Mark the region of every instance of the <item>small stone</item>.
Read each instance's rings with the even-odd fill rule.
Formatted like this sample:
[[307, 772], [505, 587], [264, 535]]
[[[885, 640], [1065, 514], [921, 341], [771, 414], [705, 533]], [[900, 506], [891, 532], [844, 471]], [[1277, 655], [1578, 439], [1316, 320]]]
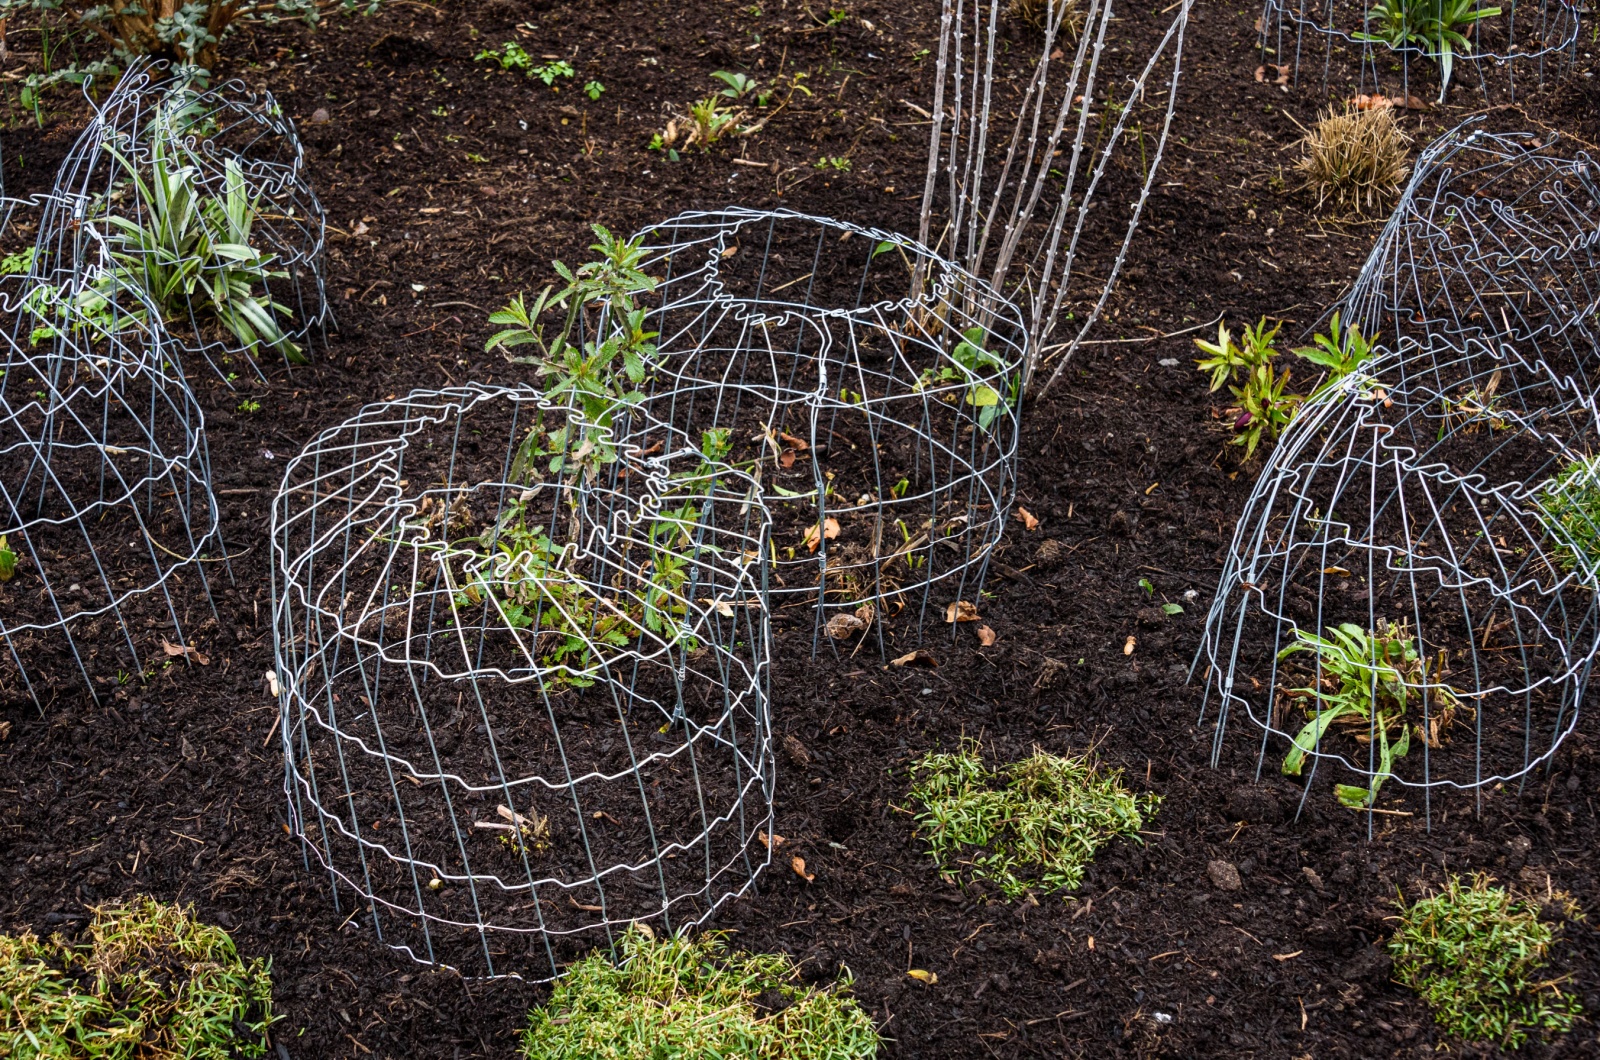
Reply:
[[1218, 889], [1226, 891], [1239, 891], [1242, 886], [1241, 876], [1236, 866], [1229, 862], [1221, 860], [1213, 860], [1208, 863], [1207, 874], [1211, 881]]
[[1318, 892], [1322, 892], [1326, 890], [1324, 882], [1316, 871], [1308, 866], [1304, 866], [1301, 871], [1308, 883]]
[[318, 107], [312, 114], [309, 120], [310, 124], [317, 125], [328, 123], [331, 119], [329, 111], [323, 107]]
[[1163, 367], [1177, 367], [1180, 363], [1178, 359], [1174, 358], [1163, 358], [1158, 361], [1158, 364]]
[[811, 757], [805, 745], [797, 738], [791, 734], [786, 734], [783, 739], [783, 746], [785, 754], [792, 764], [803, 769], [810, 764]]

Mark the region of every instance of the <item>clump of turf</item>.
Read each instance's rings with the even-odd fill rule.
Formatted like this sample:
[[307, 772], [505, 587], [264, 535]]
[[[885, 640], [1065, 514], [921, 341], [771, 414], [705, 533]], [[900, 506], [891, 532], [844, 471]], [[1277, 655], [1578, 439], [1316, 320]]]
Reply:
[[1591, 573], [1600, 562], [1600, 456], [1574, 460], [1531, 494], [1537, 515], [1555, 539], [1551, 554], [1562, 569], [1569, 572], [1581, 569], [1585, 573]]
[[856, 1060], [875, 1056], [879, 1040], [872, 1019], [848, 996], [849, 975], [827, 989], [800, 984], [796, 968], [786, 955], [729, 952], [720, 936], [708, 933], [693, 940], [680, 936], [658, 939], [644, 926], [634, 926], [621, 938], [617, 957], [597, 952], [571, 968], [556, 984], [549, 1003], [533, 1011], [522, 1045], [528, 1060], [699, 1060], [716, 1056], [746, 1060]]
[[1101, 847], [1120, 835], [1134, 838], [1159, 803], [1158, 795], [1132, 793], [1122, 785], [1120, 770], [1105, 770], [1086, 756], [1060, 757], [1037, 750], [1029, 758], [992, 770], [984, 765], [975, 742], [966, 740], [958, 753], [930, 753], [911, 765], [911, 798], [920, 808], [914, 819], [942, 873], [956, 873], [958, 866], [966, 867], [972, 878], [995, 882], [1007, 898], [1015, 898], [1036, 887], [1072, 890], [1080, 884], [1087, 867]]
[[1559, 979], [1548, 978], [1543, 969], [1556, 931], [1540, 918], [1535, 905], [1515, 899], [1480, 873], [1465, 887], [1459, 877], [1450, 877], [1442, 893], [1418, 901], [1403, 910], [1399, 927], [1388, 943], [1398, 981], [1414, 990], [1430, 1005], [1436, 1021], [1451, 1034], [1468, 1041], [1487, 1041], [1511, 1048], [1519, 1047], [1533, 1034], [1567, 1033], [1582, 1010], [1575, 995], [1561, 991]]
[[228, 934], [196, 920], [190, 910], [140, 897], [125, 905], [105, 905], [94, 910], [86, 944], [74, 945], [55, 935], [45, 942], [30, 934], [0, 938], [0, 1056], [29, 1060], [227, 1060], [264, 1057], [271, 1016], [271, 980], [265, 960], [241, 961]]

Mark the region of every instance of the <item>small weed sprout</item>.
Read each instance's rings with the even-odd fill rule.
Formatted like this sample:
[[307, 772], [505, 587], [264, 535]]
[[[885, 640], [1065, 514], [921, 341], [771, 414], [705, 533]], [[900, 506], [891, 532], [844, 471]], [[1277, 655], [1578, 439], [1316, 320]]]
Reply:
[[1295, 642], [1278, 653], [1279, 660], [1306, 651], [1317, 656], [1312, 684], [1288, 692], [1311, 712], [1311, 719], [1296, 737], [1281, 769], [1285, 775], [1300, 775], [1307, 756], [1317, 750], [1331, 727], [1337, 724], [1361, 743], [1378, 742], [1378, 767], [1367, 788], [1336, 783], [1334, 790], [1339, 803], [1356, 810], [1374, 806], [1381, 784], [1391, 774], [1394, 761], [1408, 753], [1413, 728], [1407, 726], [1406, 711], [1429, 700], [1426, 730], [1420, 721], [1414, 727], [1417, 737], [1437, 749], [1461, 702], [1458, 692], [1443, 682], [1445, 653], [1432, 663], [1423, 656], [1404, 622], [1390, 623], [1380, 618], [1375, 633], [1349, 622], [1328, 630], [1326, 638], [1295, 628]]
[[[1011, 900], [1040, 885], [1049, 890], [1075, 890], [1099, 848], [1119, 835], [1135, 838], [1160, 801], [1156, 794], [1134, 794], [1123, 787], [1120, 771], [1106, 771], [1086, 757], [1059, 757], [1037, 750], [1028, 758], [993, 771], [980, 760], [977, 743], [967, 739], [957, 753], [928, 753], [912, 765], [910, 797], [919, 807], [914, 820], [941, 873], [952, 875], [965, 865], [973, 878], [993, 882]], [[1036, 869], [1035, 880], [1021, 874]]]
[[736, 100], [746, 97], [757, 88], [757, 82], [742, 72], [715, 71], [711, 76], [725, 83], [727, 87], [720, 90], [720, 94], [725, 97]]
[[1054, 21], [1057, 31], [1065, 31], [1075, 38], [1081, 33], [1085, 20], [1082, 0], [1011, 0], [1008, 11], [1012, 18], [1017, 19], [1039, 32], [1046, 32]]
[[720, 935], [709, 933], [692, 940], [678, 935], [657, 940], [648, 928], [637, 924], [621, 936], [618, 961], [598, 951], [579, 963], [556, 983], [549, 1003], [532, 1011], [521, 1049], [528, 1060], [594, 1060], [598, 1058], [739, 1056], [753, 1060], [865, 1060], [877, 1054], [879, 1040], [873, 1021], [847, 993], [852, 980], [846, 970], [838, 983], [823, 987], [804, 985], [793, 962], [785, 955], [729, 952]]
[[982, 380], [1004, 369], [1004, 362], [999, 356], [987, 349], [987, 337], [983, 328], [975, 326], [966, 330], [951, 352], [952, 363], [937, 369], [926, 369], [913, 387], [919, 391], [938, 384], [960, 380], [967, 382], [965, 402], [978, 410], [978, 428], [986, 432], [1002, 409], [1013, 407], [1020, 396], [1020, 383], [1014, 379], [1005, 396]]
[[585, 83], [583, 90], [591, 101], [597, 101], [606, 89], [603, 83], [597, 80], [591, 80]]
[[1301, 140], [1305, 152], [1294, 167], [1304, 180], [1303, 186], [1315, 192], [1319, 210], [1331, 202], [1338, 208], [1360, 212], [1374, 207], [1398, 190], [1407, 175], [1407, 136], [1400, 130], [1392, 107], [1376, 107], [1368, 109], [1329, 110]]
[[0, 937], [0, 1014], [0, 1055], [19, 1057], [105, 1058], [141, 1057], [150, 1060], [223, 1060], [230, 1057], [260, 1058], [266, 1055], [265, 1031], [271, 1024], [271, 980], [265, 960], [241, 961], [227, 933], [194, 920], [191, 911], [140, 897], [125, 905], [105, 905], [94, 910], [86, 945], [73, 945], [56, 936], [44, 942], [29, 934]]
[[[1263, 317], [1256, 327], [1245, 326], [1242, 346], [1235, 344], [1227, 325], [1219, 325], [1218, 340], [1215, 344], [1195, 339], [1196, 346], [1210, 357], [1197, 362], [1198, 369], [1211, 372], [1210, 391], [1215, 392], [1227, 383], [1237, 405], [1226, 410], [1236, 437], [1233, 444], [1246, 446], [1245, 460], [1250, 459], [1263, 438], [1274, 441], [1292, 419], [1304, 397], [1286, 391], [1291, 369], [1285, 368], [1281, 374], [1274, 373], [1273, 361], [1277, 354], [1274, 342], [1281, 324], [1268, 331]], [[1238, 378], [1242, 385], [1230, 385]]]
[[1582, 1011], [1577, 998], [1544, 972], [1555, 929], [1540, 920], [1535, 904], [1514, 899], [1505, 889], [1494, 886], [1480, 873], [1466, 886], [1459, 877], [1451, 876], [1442, 892], [1403, 908], [1399, 927], [1388, 942], [1397, 980], [1415, 991], [1432, 1009], [1436, 1022], [1453, 1036], [1469, 1041], [1492, 1042], [1504, 1048], [1518, 1048], [1532, 1036], [1566, 1033]]
[[553, 86], [556, 77], [570, 79], [575, 76], [575, 70], [568, 61], [558, 60], [535, 67], [528, 71], [528, 76], [536, 78], [548, 86]]
[[1555, 539], [1552, 558], [1565, 571], [1595, 571], [1600, 564], [1600, 456], [1575, 460], [1535, 490], [1532, 496], [1535, 514]]
[[474, 62], [487, 60], [497, 62], [502, 69], [522, 71], [526, 76], [530, 76], [534, 66], [533, 59], [516, 40], [504, 42], [501, 49], [482, 49], [474, 58]]
[[1341, 327], [1339, 311], [1334, 311], [1328, 333], [1314, 335], [1313, 346], [1294, 349], [1295, 355], [1325, 369], [1324, 378], [1311, 394], [1312, 399], [1331, 389], [1357, 371], [1373, 357], [1370, 343], [1355, 326]]
[[814, 168], [823, 169], [831, 169], [835, 171], [849, 172], [852, 168], [852, 161], [849, 157], [823, 156], [814, 164]]

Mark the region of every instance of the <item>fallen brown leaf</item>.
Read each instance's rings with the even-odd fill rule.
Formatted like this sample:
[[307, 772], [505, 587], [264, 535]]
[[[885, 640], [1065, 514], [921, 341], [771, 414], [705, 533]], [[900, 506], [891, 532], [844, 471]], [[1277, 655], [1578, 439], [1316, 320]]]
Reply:
[[978, 621], [979, 615], [975, 604], [967, 601], [954, 601], [947, 606], [946, 615], [947, 624]]
[[868, 625], [854, 614], [841, 612], [836, 614], [826, 622], [824, 629], [826, 635], [832, 639], [845, 639], [857, 632], [864, 631]]
[[12, 729], [12, 723], [7, 720], [0, 720], [0, 740], [8, 739]]
[[191, 654], [197, 662], [202, 665], [209, 665], [209, 658], [196, 648], [173, 644], [163, 637], [162, 642], [163, 652], [169, 657], [179, 657]]
[[835, 519], [830, 517], [825, 519], [824, 524], [824, 537], [830, 540], [836, 539], [840, 536], [841, 530], [840, 523]]
[[1033, 531], [1037, 529], [1040, 524], [1040, 520], [1029, 512], [1026, 508], [1019, 506], [1016, 511], [1017, 517], [1023, 522], [1024, 526], [1027, 531]]
[[813, 882], [815, 878], [815, 874], [806, 872], [806, 864], [803, 858], [797, 855], [792, 858], [791, 866], [795, 873], [808, 882]]
[[775, 849], [783, 844], [787, 840], [783, 836], [775, 833], [769, 837], [763, 830], [758, 833], [758, 838], [769, 851]]
[[803, 439], [785, 432], [779, 431], [777, 437], [798, 452], [804, 452], [810, 448], [809, 443]]
[[930, 971], [922, 969], [910, 969], [907, 973], [910, 977], [932, 986], [938, 982], [937, 974]]
[[1268, 79], [1268, 71], [1272, 71], [1272, 84], [1283, 85], [1288, 83], [1290, 69], [1288, 65], [1270, 64], [1264, 64], [1256, 68], [1254, 76], [1256, 82], [1265, 83]]
[[779, 457], [780, 466], [786, 469], [792, 468], [796, 459], [796, 452], [793, 448], [783, 450]]
[[1134, 652], [1136, 644], [1136, 637], [1129, 634], [1123, 647], [1123, 655], [1130, 655]]
[[997, 635], [993, 629], [986, 624], [978, 626], [977, 633], [981, 646], [986, 647], [992, 646], [997, 641]]
[[891, 664], [896, 666], [917, 665], [933, 668], [937, 668], [938, 664], [935, 658], [931, 653], [921, 650], [916, 650], [908, 653], [891, 661]]

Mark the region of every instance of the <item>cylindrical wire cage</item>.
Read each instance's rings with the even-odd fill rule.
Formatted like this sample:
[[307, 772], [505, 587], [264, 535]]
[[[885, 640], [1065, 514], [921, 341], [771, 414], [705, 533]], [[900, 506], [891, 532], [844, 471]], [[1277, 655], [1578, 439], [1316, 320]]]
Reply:
[[[553, 977], [583, 948], [636, 920], [677, 929], [704, 920], [723, 902], [748, 890], [770, 858], [773, 769], [766, 695], [769, 631], [763, 584], [770, 518], [753, 479], [685, 446], [647, 453], [620, 445], [530, 389], [470, 385], [372, 405], [316, 438], [288, 467], [274, 510], [276, 628], [286, 779], [293, 829], [333, 881], [337, 901], [351, 895], [384, 942], [417, 958], [479, 976]], [[571, 445], [548, 451], [563, 427]]]
[[[200, 411], [186, 385], [162, 371], [165, 335], [143, 321], [119, 316], [108, 330], [71, 308], [43, 317], [9, 304], [24, 339], [0, 333], [0, 637], [0, 695], [30, 697], [35, 703], [76, 674], [94, 692], [101, 683], [134, 680], [149, 667], [191, 655], [188, 633], [216, 615], [210, 600], [207, 565], [225, 561]], [[68, 655], [58, 657], [49, 646], [57, 635], [64, 637]]]
[[830, 615], [872, 607], [880, 639], [900, 621], [920, 635], [925, 623], [959, 599], [976, 599], [1012, 504], [1025, 329], [1019, 311], [981, 281], [906, 237], [786, 211], [730, 210], [686, 213], [643, 231], [646, 273], [658, 280], [644, 321], [657, 346], [643, 401], [629, 421], [630, 438], [647, 450], [662, 439], [662, 425], [680, 445], [707, 430], [726, 430], [732, 449], [724, 459], [756, 476], [774, 513], [771, 592], [777, 600], [816, 599], [815, 629], [824, 629]]

